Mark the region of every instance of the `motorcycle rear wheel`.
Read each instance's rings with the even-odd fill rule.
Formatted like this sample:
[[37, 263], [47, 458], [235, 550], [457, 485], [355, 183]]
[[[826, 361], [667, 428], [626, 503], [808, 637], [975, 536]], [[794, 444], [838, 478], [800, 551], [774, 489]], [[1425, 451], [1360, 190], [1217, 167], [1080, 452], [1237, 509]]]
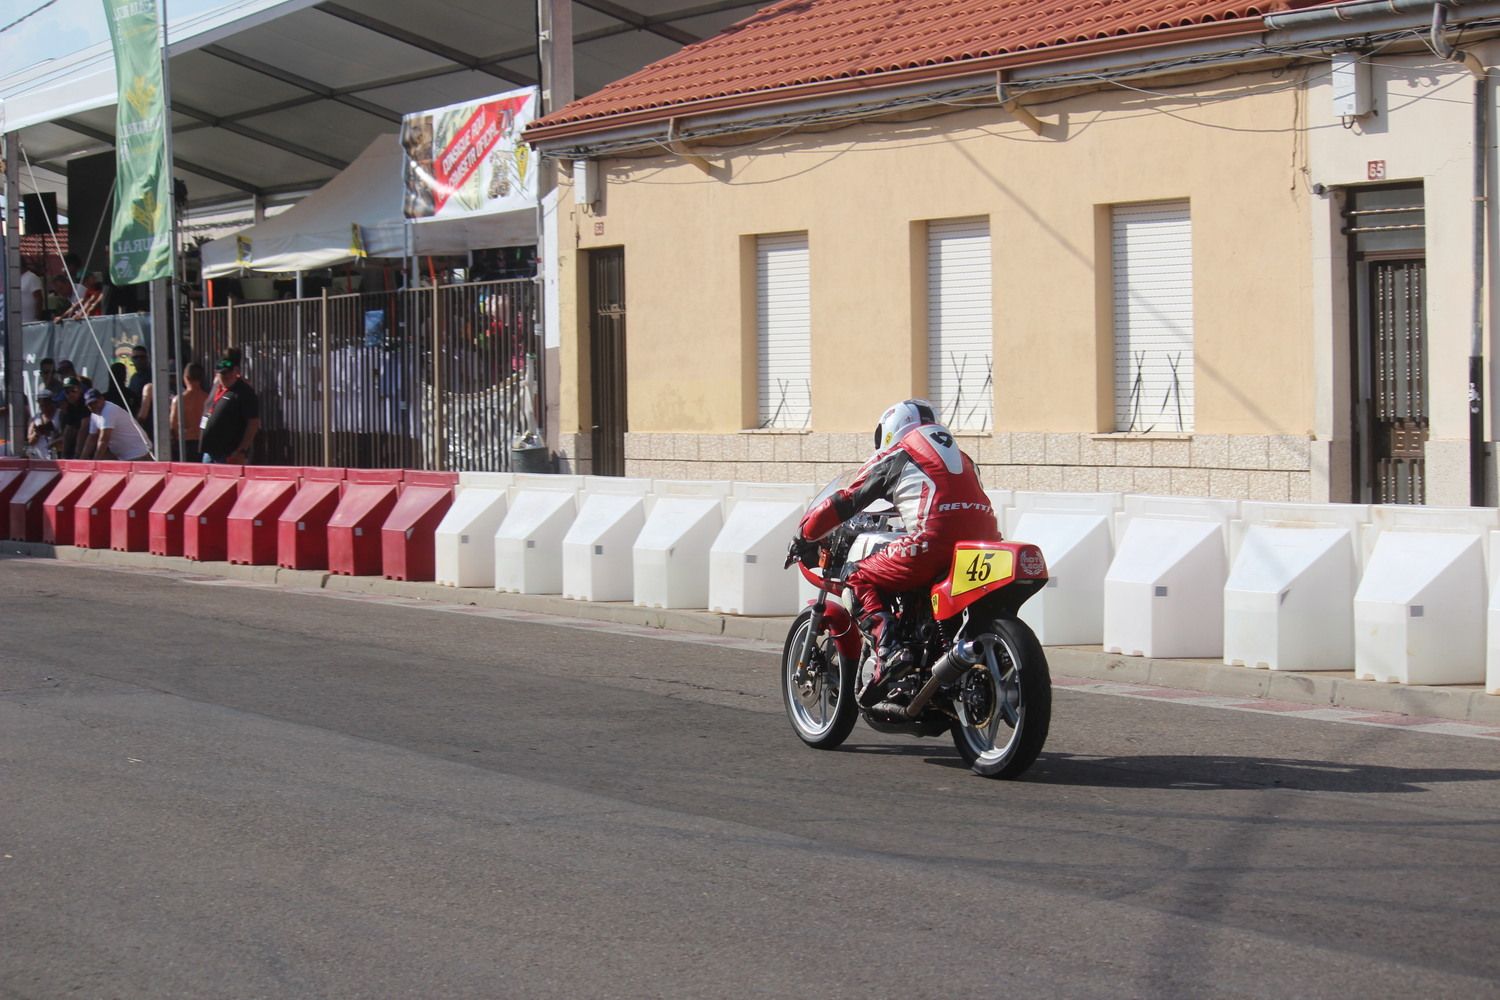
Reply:
[[988, 778], [1013, 779], [1025, 772], [1035, 761], [1045, 743], [1050, 723], [1051, 697], [1050, 674], [1044, 653], [1031, 628], [1016, 618], [996, 618], [990, 630], [997, 640], [992, 647], [994, 654], [986, 667], [969, 670], [960, 680], [954, 707], [958, 717], [950, 730], [959, 753], [975, 772]]
[[831, 637], [824, 635], [816, 638], [809, 656], [810, 679], [800, 684], [796, 675], [799, 653], [809, 633], [812, 613], [810, 608], [797, 617], [788, 633], [783, 652], [781, 675], [781, 688], [789, 719], [799, 738], [809, 746], [818, 749], [832, 749], [841, 745], [848, 736], [858, 718], [858, 707], [855, 696], [857, 682], [855, 664], [845, 660]]

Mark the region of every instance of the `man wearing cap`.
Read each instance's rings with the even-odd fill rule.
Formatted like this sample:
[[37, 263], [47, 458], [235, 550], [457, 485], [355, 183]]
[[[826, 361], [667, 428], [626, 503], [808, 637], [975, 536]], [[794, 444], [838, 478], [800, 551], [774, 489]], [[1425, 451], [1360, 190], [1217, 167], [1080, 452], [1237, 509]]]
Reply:
[[258, 398], [252, 387], [240, 375], [240, 354], [232, 349], [216, 363], [216, 383], [205, 404], [200, 424], [201, 429], [200, 444], [204, 463], [233, 464], [247, 464], [251, 447], [260, 427]]
[[92, 415], [90, 419], [90, 432], [81, 457], [87, 459], [134, 461], [148, 457], [150, 452], [149, 443], [135, 420], [125, 409], [110, 401], [99, 390], [91, 388], [84, 395], [85, 404]]

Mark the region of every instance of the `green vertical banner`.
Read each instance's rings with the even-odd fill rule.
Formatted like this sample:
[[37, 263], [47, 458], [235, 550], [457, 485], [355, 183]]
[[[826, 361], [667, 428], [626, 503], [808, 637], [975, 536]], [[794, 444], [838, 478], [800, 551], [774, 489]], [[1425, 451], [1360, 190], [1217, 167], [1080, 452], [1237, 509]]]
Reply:
[[110, 236], [111, 278], [115, 284], [129, 284], [173, 276], [170, 168], [166, 161], [166, 129], [169, 125], [164, 104], [158, 8], [157, 0], [103, 0], [114, 52], [117, 83], [116, 165], [115, 202]]

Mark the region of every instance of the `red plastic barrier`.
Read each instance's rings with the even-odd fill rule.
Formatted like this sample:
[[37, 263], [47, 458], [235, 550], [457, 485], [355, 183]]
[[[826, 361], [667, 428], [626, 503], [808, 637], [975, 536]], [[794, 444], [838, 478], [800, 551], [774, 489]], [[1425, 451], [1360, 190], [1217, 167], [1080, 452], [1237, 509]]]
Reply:
[[8, 511], [10, 499], [25, 477], [29, 467], [29, 460], [17, 458], [0, 458], [0, 510]]
[[183, 555], [191, 561], [227, 561], [227, 515], [234, 506], [243, 478], [245, 466], [214, 464], [207, 467], [209, 471], [202, 487], [183, 516]]
[[110, 507], [110, 547], [115, 550], [139, 552], [146, 551], [149, 543], [149, 510], [164, 488], [171, 463], [159, 462], [130, 462], [130, 474], [123, 489]]
[[209, 466], [196, 463], [169, 463], [170, 473], [162, 490], [150, 507], [148, 513], [149, 553], [165, 556], [182, 556], [184, 549], [184, 521], [187, 510], [195, 500], [206, 480]]
[[32, 460], [25, 476], [11, 494], [9, 509], [9, 539], [21, 541], [40, 541], [42, 534], [43, 500], [61, 474], [57, 462]]
[[100, 461], [82, 493], [75, 502], [73, 528], [74, 544], [87, 548], [105, 548], [109, 546], [111, 531], [111, 506], [127, 484], [132, 463], [119, 461]]
[[349, 470], [344, 494], [328, 525], [329, 571], [336, 574], [369, 576], [382, 574], [381, 527], [396, 503], [403, 474], [402, 470]]
[[270, 565], [276, 562], [278, 542], [278, 519], [297, 493], [301, 471], [299, 467], [247, 467], [237, 500], [227, 517], [227, 553], [229, 562], [253, 565]]
[[87, 488], [96, 465], [93, 461], [65, 460], [58, 463], [61, 474], [59, 480], [48, 493], [42, 505], [42, 529], [41, 540], [45, 543], [56, 545], [72, 545], [74, 538], [74, 519], [73, 506]]
[[453, 491], [458, 479], [457, 473], [406, 471], [399, 500], [383, 524], [381, 533], [383, 570], [385, 578], [412, 581], [432, 581], [435, 577], [435, 530], [453, 503]]
[[328, 525], [341, 500], [346, 478], [345, 468], [302, 468], [302, 484], [296, 495], [281, 513], [277, 521], [277, 563], [282, 567], [292, 569], [323, 570], [328, 568]]

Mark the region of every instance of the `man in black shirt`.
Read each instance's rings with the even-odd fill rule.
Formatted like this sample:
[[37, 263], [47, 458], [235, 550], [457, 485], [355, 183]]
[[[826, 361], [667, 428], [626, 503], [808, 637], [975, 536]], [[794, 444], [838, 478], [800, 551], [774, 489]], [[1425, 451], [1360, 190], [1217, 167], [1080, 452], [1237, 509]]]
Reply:
[[230, 351], [215, 365], [217, 376], [216, 383], [204, 407], [200, 442], [205, 463], [244, 464], [248, 462], [252, 444], [260, 426], [258, 399], [252, 387], [240, 376], [240, 357], [238, 351]]
[[138, 344], [133, 347], [131, 357], [134, 372], [130, 376], [125, 389], [131, 403], [130, 408], [134, 414], [139, 410], [144, 387], [152, 381], [152, 374], [149, 362], [149, 353], [146, 345]]
[[68, 374], [61, 381], [64, 397], [57, 420], [62, 433], [61, 456], [65, 458], [75, 458], [81, 453], [87, 437], [90, 414], [83, 398], [86, 388], [78, 377]]

